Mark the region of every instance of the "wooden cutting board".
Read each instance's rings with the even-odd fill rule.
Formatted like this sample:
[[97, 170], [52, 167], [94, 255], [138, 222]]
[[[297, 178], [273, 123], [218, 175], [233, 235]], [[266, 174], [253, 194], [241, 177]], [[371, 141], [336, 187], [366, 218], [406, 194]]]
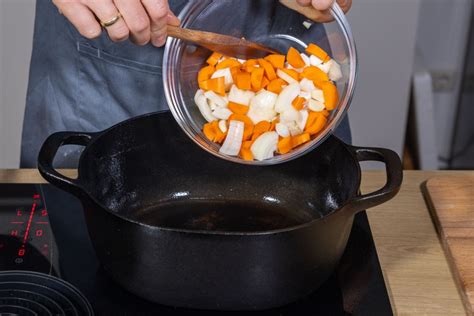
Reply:
[[466, 311], [468, 315], [474, 315], [474, 177], [470, 176], [463, 177], [438, 177], [432, 178], [423, 184], [422, 189], [442, 243], [453, 274], [463, 301]]

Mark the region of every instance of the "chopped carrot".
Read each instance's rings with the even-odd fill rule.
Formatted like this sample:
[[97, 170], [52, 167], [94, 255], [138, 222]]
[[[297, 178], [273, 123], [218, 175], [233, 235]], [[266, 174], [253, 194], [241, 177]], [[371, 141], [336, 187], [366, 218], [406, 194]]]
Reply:
[[227, 133], [222, 132], [219, 127], [219, 122], [220, 121], [216, 120], [211, 123], [211, 124], [215, 132], [214, 142], [221, 143], [225, 140]]
[[247, 161], [253, 161], [253, 155], [250, 149], [248, 148], [244, 148], [242, 147], [239, 154], [241, 158]]
[[258, 64], [258, 60], [256, 59], [248, 59], [247, 61], [242, 64], [242, 69], [250, 73], [257, 67], [254, 67]]
[[296, 97], [292, 102], [292, 106], [298, 111], [303, 109], [306, 101], [306, 99], [302, 97]]
[[262, 68], [256, 68], [252, 71], [251, 76], [251, 82], [252, 90], [255, 91], [255, 92], [260, 90], [262, 85], [262, 82], [264, 74], [264, 69]]
[[264, 58], [266, 60], [272, 64], [274, 68], [284, 68], [285, 58], [285, 56], [284, 55], [276, 54], [272, 54], [267, 56]]
[[321, 114], [325, 116], [327, 118], [330, 114], [331, 113], [327, 110], [325, 108], [322, 112], [321, 110]]
[[222, 61], [218, 64], [217, 63], [216, 70], [217, 70], [221, 69], [234, 67], [239, 66], [239, 67], [241, 66], [240, 62], [235, 59], [230, 58]]
[[219, 60], [222, 56], [222, 54], [215, 52], [213, 52], [211, 56], [207, 59], [207, 63], [212, 66], [215, 66], [218, 62]]
[[309, 133], [304, 133], [299, 135], [293, 136], [291, 136], [291, 144], [292, 148], [294, 148], [303, 144], [307, 142], [311, 139]]
[[254, 125], [250, 118], [248, 116], [241, 114], [237, 114], [233, 113], [228, 119], [228, 121], [235, 120], [239, 121], [244, 122], [244, 131], [243, 140], [245, 141], [250, 139], [252, 135], [254, 127]]
[[322, 87], [325, 103], [325, 105], [326, 109], [331, 110], [335, 109], [337, 105], [338, 101], [338, 94], [336, 86], [331, 82], [327, 81], [322, 83]]
[[326, 125], [327, 119], [324, 115], [318, 115], [318, 116], [313, 124], [306, 129], [306, 132], [310, 134], [310, 135], [314, 135], [321, 131], [324, 127]]
[[253, 133], [251, 140], [253, 141], [257, 139], [260, 135], [270, 130], [271, 126], [271, 123], [267, 121], [260, 121], [255, 125]]
[[292, 148], [292, 137], [290, 136], [286, 137], [285, 137], [279, 140], [277, 147], [278, 147], [278, 151], [280, 154], [284, 154], [290, 152]]
[[319, 115], [320, 115], [319, 112], [309, 111], [309, 113], [304, 130], [307, 131], [308, 128], [313, 125]]
[[270, 82], [270, 81], [265, 75], [262, 80], [262, 84], [261, 88], [266, 88]]
[[250, 90], [251, 88], [251, 76], [249, 73], [245, 72], [241, 72], [237, 74], [235, 82], [237, 87], [240, 89], [245, 90]]
[[198, 83], [206, 80], [210, 79], [215, 70], [215, 69], [212, 65], [204, 67], [199, 71], [198, 76]]
[[242, 144], [242, 148], [250, 149], [253, 143], [253, 141], [251, 140], [249, 141], [244, 141]]
[[294, 79], [298, 81], [299, 81], [299, 73], [296, 71], [292, 69], [281, 68], [280, 70], [284, 72], [290, 76]]
[[273, 67], [271, 63], [263, 59], [259, 59], [258, 61], [260, 66], [263, 68], [266, 76], [269, 80], [273, 80], [277, 78], [277, 76]]
[[302, 73], [300, 73], [300, 79], [305, 78], [306, 78], [313, 81], [317, 80], [320, 81], [329, 81], [329, 78], [327, 74], [317, 67], [313, 66], [309, 66], [304, 68]]
[[216, 136], [216, 132], [214, 126], [211, 124], [213, 123], [205, 123], [203, 127], [203, 132], [206, 137], [207, 138], [211, 141], [215, 141], [214, 140]]
[[230, 69], [233, 81], [236, 82], [237, 82], [237, 75], [241, 73], [242, 73], [240, 69], [240, 66], [234, 66], [236, 67], [231, 67]]
[[326, 52], [317, 45], [312, 43], [307, 46], [306, 51], [309, 54], [311, 54], [317, 57], [324, 62], [328, 61], [330, 58]]
[[271, 123], [270, 131], [275, 131], [276, 125], [278, 122], [279, 124], [279, 119], [274, 119]]
[[229, 100], [227, 107], [228, 105], [229, 110], [236, 114], [240, 114], [244, 115], [248, 112], [249, 108], [249, 106], [244, 105], [230, 101]]
[[216, 78], [203, 81], [199, 83], [201, 88], [206, 91], [210, 90], [216, 92], [216, 93], [224, 96], [225, 94], [225, 82], [224, 77], [218, 77], [220, 78]]
[[286, 57], [288, 62], [292, 67], [297, 68], [303, 68], [305, 65], [305, 63], [300, 54], [295, 48], [291, 47], [290, 47], [287, 53], [287, 55]]
[[278, 94], [280, 93], [283, 88], [283, 84], [284, 85], [288, 84], [283, 80], [284, 79], [278, 78], [273, 80], [267, 85], [266, 89], [271, 92]]

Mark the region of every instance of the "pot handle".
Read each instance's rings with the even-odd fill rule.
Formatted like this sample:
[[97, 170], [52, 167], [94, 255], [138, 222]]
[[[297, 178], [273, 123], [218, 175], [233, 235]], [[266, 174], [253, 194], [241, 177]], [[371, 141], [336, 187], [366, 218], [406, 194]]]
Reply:
[[379, 161], [385, 163], [386, 169], [387, 180], [384, 186], [380, 189], [370, 193], [357, 196], [347, 204], [353, 214], [381, 204], [393, 198], [398, 192], [402, 183], [403, 175], [402, 163], [397, 153], [391, 150], [383, 148], [369, 148], [355, 147], [351, 146], [350, 148], [353, 152], [359, 162], [366, 161]]
[[58, 150], [61, 146], [70, 144], [75, 145], [87, 146], [93, 138], [96, 133], [68, 132], [58, 132], [52, 134], [46, 139], [41, 148], [38, 157], [38, 168], [40, 173], [46, 181], [66, 191], [77, 195], [81, 195], [83, 191], [81, 184], [80, 186], [79, 178], [73, 179], [64, 176], [54, 169], [53, 164], [54, 158]]

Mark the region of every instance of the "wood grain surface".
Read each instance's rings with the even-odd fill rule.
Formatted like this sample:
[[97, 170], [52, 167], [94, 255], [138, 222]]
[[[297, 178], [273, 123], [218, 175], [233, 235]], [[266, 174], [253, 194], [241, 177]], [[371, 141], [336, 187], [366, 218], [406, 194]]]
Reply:
[[[474, 176], [474, 171], [405, 171], [404, 176], [404, 181], [399, 194], [390, 201], [367, 211], [382, 270], [392, 306], [395, 315], [466, 315], [465, 311], [459, 294], [433, 223], [421, 192], [420, 185], [429, 178], [441, 176], [461, 177], [467, 175]], [[0, 170], [0, 182], [23, 183], [30, 183], [45, 182], [36, 170]], [[377, 171], [363, 172], [362, 183], [362, 192], [368, 192], [373, 191], [381, 187], [385, 181], [385, 173]], [[77, 173], [73, 170], [64, 170], [65, 174], [72, 177]]]
[[433, 219], [435, 223], [459, 291], [461, 294], [466, 311], [470, 315], [474, 315], [474, 176], [466, 176], [461, 178], [445, 177], [437, 177], [429, 179], [424, 186], [424, 191]]

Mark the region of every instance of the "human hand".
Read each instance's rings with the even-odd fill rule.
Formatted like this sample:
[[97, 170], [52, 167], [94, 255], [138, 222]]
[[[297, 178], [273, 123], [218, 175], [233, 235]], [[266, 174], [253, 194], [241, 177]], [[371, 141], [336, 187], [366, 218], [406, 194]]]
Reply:
[[166, 36], [167, 24], [179, 26], [180, 20], [169, 10], [168, 0], [57, 0], [53, 0], [53, 2], [59, 10], [74, 26], [82, 36], [91, 39], [98, 37], [102, 31], [101, 23], [96, 20], [98, 19], [104, 23], [115, 20], [118, 15], [120, 17], [112, 25], [104, 27], [112, 41], [122, 41], [130, 38], [132, 42], [138, 45], [144, 45], [150, 42], [155, 46], [163, 46], [166, 40]]
[[[297, 3], [302, 6], [312, 6], [315, 10], [321, 11], [322, 15], [317, 19], [321, 22], [325, 22], [333, 20], [333, 18], [329, 12], [330, 8], [335, 1], [336, 0], [297, 0]], [[344, 13], [345, 13], [350, 9], [352, 4], [352, 0], [337, 0], [338, 5], [340, 6]]]

